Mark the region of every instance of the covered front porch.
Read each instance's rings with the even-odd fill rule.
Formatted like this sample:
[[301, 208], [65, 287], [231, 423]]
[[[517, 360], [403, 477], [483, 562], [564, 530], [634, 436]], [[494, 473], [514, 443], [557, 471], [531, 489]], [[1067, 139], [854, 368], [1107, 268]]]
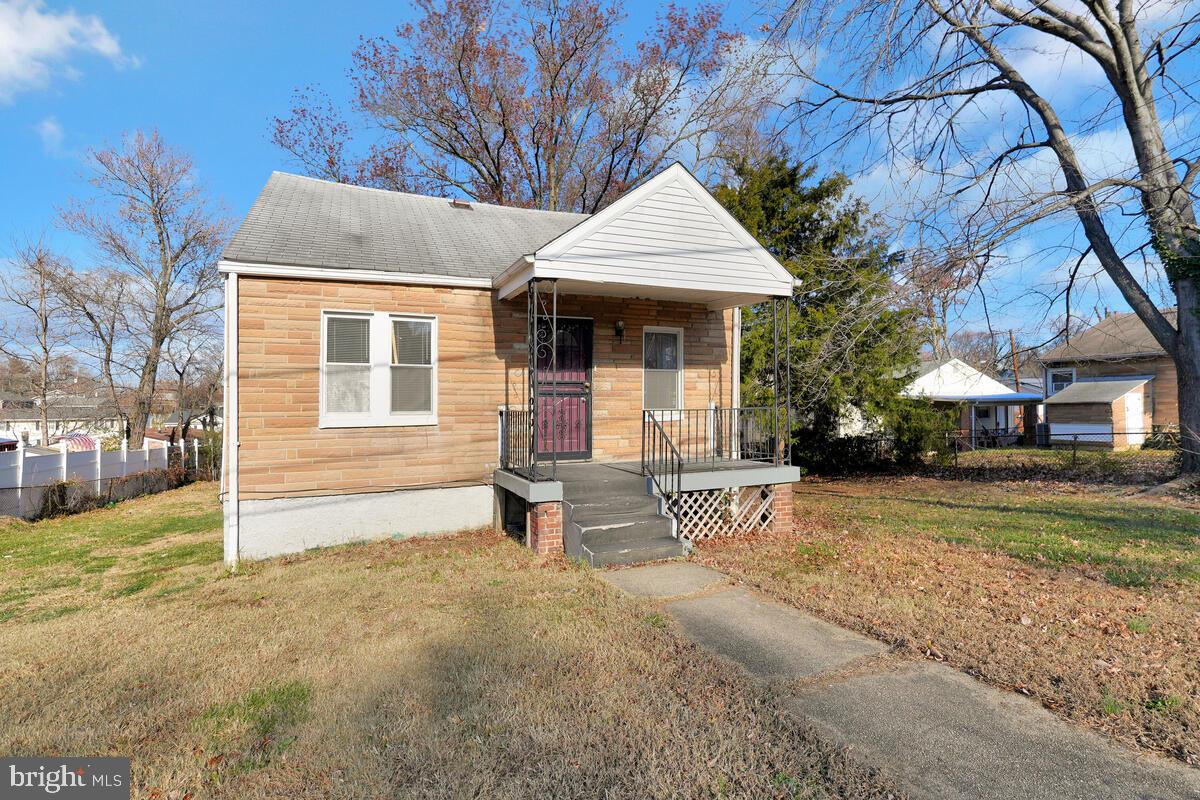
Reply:
[[515, 363], [505, 402], [499, 409], [499, 467], [494, 474], [500, 522], [511, 530], [522, 526], [530, 546], [548, 553], [559, 548], [596, 566], [684, 555], [696, 538], [768, 529], [791, 521], [791, 484], [800, 474], [790, 463], [787, 329], [791, 309], [788, 295], [763, 295], [752, 298], [772, 309], [765, 317], [775, 343], [773, 387], [769, 405], [740, 406], [738, 357], [741, 320], [737, 308], [689, 291], [660, 291], [651, 299], [638, 287], [571, 283], [572, 293], [558, 279], [533, 277], [511, 301], [524, 305], [524, 363]]
[[[545, 553], [559, 548], [596, 566], [684, 554], [692, 541], [719, 529], [754, 530], [790, 520], [790, 483], [800, 472], [790, 466], [787, 328], [795, 279], [678, 163], [512, 265], [492, 282], [500, 302], [524, 307], [524, 364], [511, 362], [521, 379], [509, 381], [499, 416], [499, 467], [494, 473], [500, 515], [524, 526], [529, 545]], [[775, 351], [769, 403], [750, 408], [740, 403], [740, 307], [768, 303]]]
[[499, 408], [499, 468], [533, 482], [555, 481], [560, 464], [587, 461], [622, 464], [660, 482], [663, 492], [672, 489], [664, 483], [684, 473], [738, 469], [751, 465], [788, 466], [789, 386], [784, 373], [790, 356], [785, 335], [791, 308], [785, 296], [757, 296], [754, 300], [770, 304], [771, 313], [766, 317], [775, 346], [771, 404], [748, 407], [739, 404], [740, 313], [692, 291], [660, 292], [650, 299], [641, 288], [571, 282], [576, 292], [563, 292], [557, 279], [530, 279], [523, 292], [525, 327], [524, 359], [506, 385], [505, 403]]

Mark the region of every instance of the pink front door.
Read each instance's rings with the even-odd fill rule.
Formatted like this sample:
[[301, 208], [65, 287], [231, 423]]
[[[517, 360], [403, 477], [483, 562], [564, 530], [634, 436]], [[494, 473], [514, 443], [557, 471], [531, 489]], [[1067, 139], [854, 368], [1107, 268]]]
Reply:
[[[538, 458], [586, 459], [591, 457], [591, 387], [593, 328], [591, 320], [560, 318], [557, 324], [553, 356], [548, 348], [538, 357], [537, 438]], [[549, 336], [550, 320], [541, 318], [538, 325]]]

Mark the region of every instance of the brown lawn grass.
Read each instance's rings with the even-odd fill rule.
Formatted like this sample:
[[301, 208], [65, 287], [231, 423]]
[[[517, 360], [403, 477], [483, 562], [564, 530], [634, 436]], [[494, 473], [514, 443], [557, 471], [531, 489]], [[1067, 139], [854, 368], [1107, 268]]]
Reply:
[[1101, 486], [1153, 486], [1173, 479], [1179, 475], [1178, 453], [1171, 450], [1143, 449], [1119, 451], [1082, 447], [1073, 452], [1070, 447], [1047, 449], [1020, 447], [1016, 448], [986, 448], [960, 453], [947, 464], [926, 468], [931, 477], [981, 480], [990, 482], [1000, 480], [1030, 480], [1038, 482], [1055, 482], [1068, 481], [1076, 484], [1085, 483]]
[[1030, 694], [1059, 715], [1094, 727], [1127, 744], [1175, 756], [1194, 765], [1200, 763], [1200, 514], [1194, 509], [1076, 489], [1063, 493], [1027, 484], [989, 484], [909, 477], [797, 483], [795, 533], [703, 544], [698, 559], [729, 572], [783, 600], [896, 645], [899, 650], [949, 662], [993, 684]]
[[887, 790], [782, 714], [771, 691], [681, 639], [651, 605], [621, 595], [585, 570], [540, 557], [490, 532], [339, 548], [252, 565], [231, 576], [221, 569], [215, 487], [207, 483], [58, 521], [0, 525], [1, 587], [8, 611], [0, 627], [0, 754], [131, 755], [136, 798], [609, 797], [876, 797]]

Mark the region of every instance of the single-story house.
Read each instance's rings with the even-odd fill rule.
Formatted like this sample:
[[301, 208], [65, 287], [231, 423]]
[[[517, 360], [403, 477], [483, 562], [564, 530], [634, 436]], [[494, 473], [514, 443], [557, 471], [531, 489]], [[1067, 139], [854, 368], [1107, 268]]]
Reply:
[[[48, 421], [51, 440], [60, 435], [79, 433], [102, 437], [106, 435], [121, 433], [124, 425], [123, 419], [110, 405], [90, 398], [65, 398], [48, 408]], [[39, 445], [48, 444], [41, 440], [41, 408], [31, 402], [28, 406], [0, 408], [0, 435], [24, 441], [28, 444]]]
[[1142, 378], [1077, 381], [1060, 390], [1046, 400], [1046, 410], [1051, 444], [1074, 444], [1116, 449], [1128, 449], [1140, 447], [1144, 444], [1148, 430], [1150, 414], [1146, 407], [1148, 379]]
[[960, 408], [958, 428], [962, 436], [971, 444], [1013, 444], [1033, 437], [1033, 427], [1038, 421], [1038, 407], [1042, 400], [1041, 391], [1017, 391], [972, 367], [959, 358], [924, 360], [912, 374], [912, 379], [900, 393], [906, 397], [925, 399], [936, 404]]
[[[1095, 325], [1042, 355], [1048, 398], [1078, 382], [1142, 380], [1144, 430], [1177, 428], [1179, 423], [1177, 374], [1173, 360], [1168, 356], [1136, 314], [1130, 313], [1111, 313]], [[1070, 419], [1070, 407], [1056, 411], [1057, 421], [1051, 425], [1094, 424], [1083, 419]], [[1171, 323], [1175, 322], [1175, 310], [1169, 309], [1162, 311]]]
[[[203, 430], [210, 425], [212, 430], [221, 430], [223, 410], [220, 406], [215, 406], [211, 415], [206, 412], [199, 412], [199, 416], [193, 416], [189, 422], [189, 427], [198, 430]], [[162, 419], [156, 427], [164, 429], [178, 428], [180, 423], [180, 416], [178, 412], [173, 412]]]
[[795, 280], [684, 168], [676, 163], [592, 216], [491, 205], [365, 188], [274, 172], [225, 251], [219, 266], [225, 277], [225, 555], [229, 562], [374, 537], [417, 535], [492, 525], [519, 532], [539, 552], [559, 550], [595, 565], [680, 555], [695, 537], [791, 524], [791, 483], [800, 472], [787, 464], [785, 396], [764, 408], [742, 408], [739, 401], [740, 306], [771, 302], [774, 325], [785, 325]]

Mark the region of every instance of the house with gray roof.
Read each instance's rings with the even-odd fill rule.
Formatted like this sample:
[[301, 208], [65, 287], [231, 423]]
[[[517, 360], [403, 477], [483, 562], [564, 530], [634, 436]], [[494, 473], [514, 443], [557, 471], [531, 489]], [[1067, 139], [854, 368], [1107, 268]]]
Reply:
[[740, 305], [775, 303], [777, 324], [784, 326], [795, 279], [681, 166], [675, 163], [593, 215], [499, 206], [346, 185], [281, 173], [272, 174], [223, 254], [226, 317], [225, 447], [225, 554], [228, 562], [360, 539], [433, 533], [489, 525], [513, 532], [539, 553], [562, 551], [596, 566], [680, 555], [717, 524], [738, 532], [790, 523], [790, 484], [799, 473], [787, 463], [783, 391], [766, 407], [744, 408], [739, 399]]
[[[1113, 441], [1113, 430], [1129, 432], [1127, 437], [1118, 436], [1116, 440], [1130, 446], [1139, 446], [1151, 431], [1178, 429], [1178, 386], [1175, 364], [1135, 313], [1111, 313], [1095, 325], [1042, 355], [1047, 397], [1047, 418], [1054, 436], [1062, 440], [1081, 436], [1088, 441]], [[1103, 398], [1122, 387], [1126, 388], [1123, 394], [1110, 400]], [[1175, 310], [1169, 309], [1163, 312], [1171, 324], [1175, 323]], [[1106, 384], [1112, 386], [1087, 386], [1074, 390], [1076, 384]], [[1109, 406], [1106, 412], [1099, 406]]]

